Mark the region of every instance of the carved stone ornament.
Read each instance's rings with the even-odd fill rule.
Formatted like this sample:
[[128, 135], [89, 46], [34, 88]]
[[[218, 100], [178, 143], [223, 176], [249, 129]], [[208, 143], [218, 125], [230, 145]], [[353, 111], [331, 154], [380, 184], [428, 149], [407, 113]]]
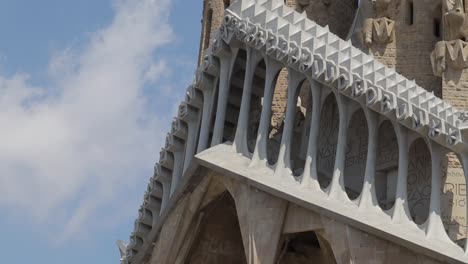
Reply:
[[464, 9], [463, 0], [443, 0], [444, 6], [444, 13], [445, 25], [446, 23], [445, 29], [447, 32], [447, 37], [446, 35], [447, 40], [452, 40], [459, 39], [463, 37], [461, 30], [465, 20], [465, 14]]
[[431, 54], [431, 60], [433, 69], [433, 73], [437, 76], [441, 76], [446, 71], [447, 67], [449, 67], [455, 70], [460, 70], [468, 68], [468, 42], [463, 41], [459, 39], [458, 40], [448, 41], [441, 41], [437, 43], [434, 50]]
[[395, 21], [389, 19], [385, 17], [381, 18], [375, 19], [370, 18], [365, 20], [363, 31], [364, 44], [369, 48], [374, 42], [379, 43], [389, 43], [393, 42], [394, 38], [394, 31]]

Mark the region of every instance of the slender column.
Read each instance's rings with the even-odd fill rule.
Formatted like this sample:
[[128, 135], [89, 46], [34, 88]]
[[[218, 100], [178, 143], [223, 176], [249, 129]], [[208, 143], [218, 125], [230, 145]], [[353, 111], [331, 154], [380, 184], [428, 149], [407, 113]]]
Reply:
[[368, 148], [364, 181], [363, 188], [361, 193], [361, 197], [359, 203], [359, 207], [365, 209], [379, 209], [376, 193], [375, 184], [376, 162], [377, 153], [378, 135], [378, 115], [367, 107], [364, 108], [367, 118], [369, 138], [368, 143]]
[[212, 118], [212, 110], [214, 103], [215, 99], [214, 94], [217, 88], [219, 77], [220, 66], [217, 57], [210, 55], [206, 55], [204, 59], [202, 66], [202, 70], [197, 71], [195, 78], [194, 87], [202, 91], [203, 95], [203, 101], [202, 114], [200, 124], [200, 129], [198, 145], [197, 149], [197, 153], [198, 153], [204, 150], [208, 147], [208, 141], [210, 129]]
[[201, 126], [198, 146], [197, 149], [197, 153], [201, 152], [206, 149], [208, 148], [208, 143], [210, 126], [212, 114], [212, 107], [214, 103], [214, 98], [212, 89], [207, 91], [204, 91], [204, 101], [202, 115]]
[[172, 179], [171, 171], [164, 167], [160, 164], [156, 164], [155, 167], [155, 180], [161, 183], [162, 187], [162, 196], [161, 209], [161, 213], [165, 208], [169, 201], [171, 192], [170, 193], [171, 187], [171, 181], [172, 183], [171, 177]]
[[321, 102], [322, 88], [320, 84], [314, 80], [309, 80], [310, 86], [312, 93], [312, 113], [310, 133], [308, 145], [308, 150], [305, 163], [304, 172], [302, 176], [301, 185], [302, 186], [307, 188], [311, 188], [315, 190], [319, 190], [320, 186], [318, 181], [317, 164], [318, 143], [319, 129], [321, 110]]
[[253, 82], [256, 67], [258, 63], [258, 58], [261, 58], [261, 54], [251, 48], [247, 48], [247, 58], [245, 76], [244, 81], [243, 90], [240, 113], [235, 137], [233, 144], [234, 149], [239, 153], [241, 153], [245, 156], [249, 156], [249, 153], [247, 145], [247, 135], [249, 116]]
[[332, 181], [330, 185], [329, 194], [330, 198], [337, 200], [346, 201], [350, 201], [345, 191], [344, 179], [343, 175], [345, 164], [346, 147], [347, 143], [348, 121], [349, 117], [347, 109], [347, 104], [343, 95], [337, 92], [336, 97], [340, 115], [339, 120], [339, 127], [337, 147], [335, 161], [333, 176]]
[[291, 178], [292, 174], [291, 169], [290, 153], [291, 149], [291, 140], [293, 129], [296, 109], [297, 105], [297, 101], [296, 92], [300, 84], [304, 78], [301, 74], [291, 69], [288, 69], [288, 82], [287, 101], [287, 105], [285, 117], [285, 122], [282, 137], [280, 148], [278, 156], [278, 161], [276, 165], [275, 172], [275, 176], [282, 177]]
[[222, 143], [226, 113], [230, 84], [230, 80], [232, 68], [232, 63], [236, 56], [232, 56], [231, 54], [230, 48], [223, 40], [219, 40], [218, 43], [219, 46], [217, 51], [217, 55], [219, 59], [220, 63], [220, 76], [219, 80], [218, 101], [217, 105], [215, 122], [211, 146], [214, 146]]
[[261, 162], [266, 163], [267, 157], [267, 143], [271, 121], [272, 103], [276, 82], [276, 79], [279, 72], [284, 66], [270, 57], [265, 57], [266, 69], [266, 73], [264, 94], [262, 110], [259, 127], [256, 143], [256, 146], [253, 154], [251, 166], [253, 166]]
[[412, 222], [408, 205], [407, 192], [408, 165], [408, 156], [409, 152], [408, 137], [408, 132], [407, 128], [402, 126], [399, 123], [396, 127], [396, 131], [398, 142], [399, 155], [398, 166], [398, 174], [396, 196], [393, 214], [392, 221], [396, 223], [403, 223]]
[[181, 177], [183, 169], [184, 157], [184, 142], [172, 134], [168, 134], [167, 138], [166, 139], [166, 147], [167, 151], [172, 152], [172, 153], [174, 157], [174, 164], [172, 178], [171, 191], [171, 195], [172, 195], [177, 187]]
[[[463, 165], [463, 169], [465, 178], [465, 182], [468, 183], [468, 153], [463, 153], [459, 155], [459, 159], [460, 159]], [[465, 243], [465, 256], [468, 256], [468, 243]], [[465, 220], [465, 225], [468, 229], [468, 217]], [[468, 216], [468, 205], [464, 205], [466, 206], [466, 215]], [[468, 201], [468, 191], [466, 194], [466, 201]]]
[[[187, 90], [186, 97], [186, 101], [190, 108], [195, 110], [196, 114], [195, 127], [195, 139], [193, 144], [193, 148], [192, 155], [195, 155], [197, 146], [197, 140], [199, 141], [201, 127], [202, 115], [203, 107], [204, 103], [203, 92], [193, 86], [190, 86]], [[184, 164], [184, 173], [185, 171], [185, 162]], [[191, 159], [190, 158], [188, 163], [190, 163]]]
[[152, 212], [153, 218], [153, 227], [157, 222], [162, 208], [163, 188], [161, 183], [157, 181], [154, 177], [152, 177], [148, 185], [148, 189], [144, 197], [144, 207]]
[[196, 109], [192, 107], [185, 103], [182, 103], [179, 108], [179, 118], [187, 124], [187, 139], [186, 139], [184, 159], [183, 171], [184, 173], [192, 161], [194, 154], [196, 145], [197, 121], [198, 117], [198, 113]]
[[431, 193], [428, 223], [426, 231], [426, 236], [431, 239], [435, 239], [442, 240], [451, 241], [446, 232], [441, 217], [441, 194], [442, 186], [441, 188], [442, 170], [441, 165], [446, 151], [438, 144], [430, 141], [431, 147], [431, 164], [432, 168], [431, 179]]

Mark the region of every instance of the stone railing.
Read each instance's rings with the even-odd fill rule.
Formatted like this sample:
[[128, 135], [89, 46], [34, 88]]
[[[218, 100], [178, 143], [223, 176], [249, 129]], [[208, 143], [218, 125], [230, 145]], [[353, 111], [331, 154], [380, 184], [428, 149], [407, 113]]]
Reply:
[[[381, 224], [400, 226], [406, 225], [415, 230], [411, 236], [440, 246], [427, 247], [432, 250], [443, 248], [453, 259], [466, 261], [465, 251], [451, 241], [446, 232], [441, 217], [442, 160], [446, 153], [456, 153], [464, 166], [468, 164], [468, 151], [466, 141], [466, 131], [458, 110], [376, 60], [307, 18], [284, 5], [282, 0], [237, 0], [226, 11], [224, 21], [212, 46], [206, 52], [202, 65], [197, 71], [193, 85], [188, 88], [186, 99], [180, 106], [178, 115], [175, 119], [146, 192], [135, 227], [121, 263], [141, 263], [144, 254], [148, 254], [160, 226], [159, 217], [170, 202], [182, 178], [186, 176], [194, 155], [227, 141], [227, 117], [232, 118], [228, 108], [237, 56], [242, 49], [246, 55], [239, 110], [232, 140], [232, 151], [248, 159], [250, 168], [269, 168], [272, 177], [298, 183], [301, 188], [321, 192], [330, 200], [342, 203], [379, 216], [388, 216], [389, 221]], [[394, 204], [390, 210], [381, 210], [376, 193], [376, 163], [379, 128], [379, 120], [383, 118], [391, 122], [395, 130], [397, 140], [398, 166]], [[410, 145], [419, 138], [424, 139], [430, 152], [430, 199], [424, 223], [416, 223], [408, 204], [408, 162], [411, 158]], [[368, 145], [362, 186], [359, 197], [352, 201], [346, 193], [345, 174], [348, 130], [352, 114], [360, 109], [364, 112], [368, 128]], [[336, 148], [334, 152], [333, 171], [329, 178], [329, 185], [324, 189], [319, 181], [320, 167], [317, 163], [321, 113], [325, 99], [330, 93], [334, 96], [339, 115]], [[299, 176], [294, 174], [291, 162], [293, 134], [298, 92], [305, 80], [310, 84], [312, 110], [305, 162]], [[287, 105], [277, 161], [273, 165], [268, 162], [268, 146], [274, 89], [278, 74], [285, 67], [288, 71]], [[252, 96], [254, 88], [253, 80], [256, 74], [262, 76], [264, 83], [261, 110], [253, 151], [249, 150], [248, 135]], [[263, 60], [266, 68], [258, 70], [258, 63]]]

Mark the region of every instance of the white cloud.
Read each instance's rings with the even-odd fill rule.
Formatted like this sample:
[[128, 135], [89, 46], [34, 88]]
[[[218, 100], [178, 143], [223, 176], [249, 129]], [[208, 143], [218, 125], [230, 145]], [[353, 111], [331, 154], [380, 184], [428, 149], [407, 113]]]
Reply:
[[37, 219], [36, 224], [55, 226], [51, 231], [57, 232], [56, 238], [66, 239], [83, 232], [83, 227], [109, 220], [100, 210], [119, 209], [119, 203], [125, 208], [126, 191], [131, 191], [131, 183], [135, 181], [135, 176], [151, 167], [168, 124], [165, 115], [157, 116], [150, 114], [148, 103], [142, 91], [149, 82], [156, 83], [167, 70], [166, 62], [154, 59], [156, 50], [172, 41], [172, 30], [168, 23], [169, 0], [114, 0], [115, 17], [109, 26], [92, 34], [85, 46], [79, 49], [68, 48], [52, 57], [48, 69], [51, 87], [38, 87], [31, 85], [27, 75], [0, 76], [0, 121], [2, 125], [0, 141], [0, 210], [9, 210]]

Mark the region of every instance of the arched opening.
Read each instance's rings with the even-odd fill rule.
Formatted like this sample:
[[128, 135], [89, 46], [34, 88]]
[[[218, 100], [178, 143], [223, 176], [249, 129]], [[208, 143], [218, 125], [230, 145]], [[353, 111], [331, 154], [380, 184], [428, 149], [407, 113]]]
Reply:
[[240, 228], [234, 200], [227, 191], [225, 192], [216, 199], [205, 207], [198, 213], [199, 217], [195, 219], [200, 223], [194, 223], [194, 227], [199, 227], [191, 232], [199, 233], [195, 239], [184, 263], [191, 264], [216, 264], [220, 263], [229, 264], [238, 264], [247, 263], [244, 250]]
[[443, 162], [442, 193], [441, 209], [442, 219], [446, 230], [449, 236], [454, 242], [463, 247], [466, 243], [465, 238], [467, 237], [466, 220], [466, 182], [462, 165], [455, 153], [451, 152], [446, 155], [446, 156]]
[[368, 134], [368, 129], [366, 117], [363, 110], [360, 109], [354, 113], [349, 124], [345, 160], [344, 177], [345, 189], [350, 199], [356, 199], [360, 194], [362, 190], [367, 162]]
[[398, 165], [399, 153], [397, 137], [393, 125], [389, 120], [385, 120], [380, 124], [378, 132], [378, 136], [375, 179], [376, 193], [379, 205], [384, 210], [388, 210], [392, 208], [395, 202], [396, 196], [396, 190], [398, 174]]
[[211, 40], [212, 21], [213, 14], [213, 10], [210, 8], [207, 13], [205, 21], [205, 34], [203, 48], [206, 49], [209, 47]]
[[276, 80], [274, 87], [274, 93], [273, 98], [271, 104], [272, 108], [271, 115], [271, 120], [268, 138], [267, 149], [267, 156], [268, 162], [271, 166], [277, 162], [281, 141], [284, 124], [284, 119], [285, 115], [287, 98], [288, 80], [288, 72], [287, 68], [283, 68], [277, 75]]
[[246, 50], [240, 49], [237, 55], [233, 68], [228, 96], [223, 134], [223, 142], [230, 141], [230, 142], [234, 141], [239, 116], [244, 83], [247, 55]]
[[339, 112], [335, 97], [332, 92], [325, 100], [322, 107], [320, 122], [320, 127], [318, 139], [318, 147], [317, 164], [318, 180], [322, 188], [328, 187], [333, 175], [334, 166], [336, 157], [336, 152], [338, 139], [339, 121]]
[[296, 108], [293, 129], [291, 144], [290, 154], [292, 170], [294, 176], [298, 176], [302, 174], [304, 168], [309, 138], [311, 121], [312, 111], [312, 97], [310, 85], [306, 79], [301, 85], [296, 94]]
[[408, 204], [412, 219], [413, 219], [416, 224], [422, 224], [427, 220], [429, 213], [431, 190], [431, 154], [424, 139], [420, 138], [411, 144], [409, 154], [407, 188], [408, 195], [407, 193]]
[[263, 59], [257, 66], [255, 72], [253, 80], [251, 95], [250, 105], [249, 110], [249, 116], [247, 136], [247, 146], [250, 153], [253, 153], [255, 146], [258, 132], [259, 128], [261, 114], [263, 103], [264, 91], [265, 83], [266, 65]]
[[413, 25], [415, 21], [414, 4], [412, 0], [407, 0], [407, 7], [405, 13], [406, 11], [406, 24], [409, 25]]
[[309, 263], [320, 264], [332, 264], [336, 263], [330, 244], [324, 238], [312, 231], [306, 231], [308, 232], [303, 232], [284, 235], [281, 239], [281, 247], [277, 259], [278, 259], [276, 263], [281, 264], [305, 264]]

